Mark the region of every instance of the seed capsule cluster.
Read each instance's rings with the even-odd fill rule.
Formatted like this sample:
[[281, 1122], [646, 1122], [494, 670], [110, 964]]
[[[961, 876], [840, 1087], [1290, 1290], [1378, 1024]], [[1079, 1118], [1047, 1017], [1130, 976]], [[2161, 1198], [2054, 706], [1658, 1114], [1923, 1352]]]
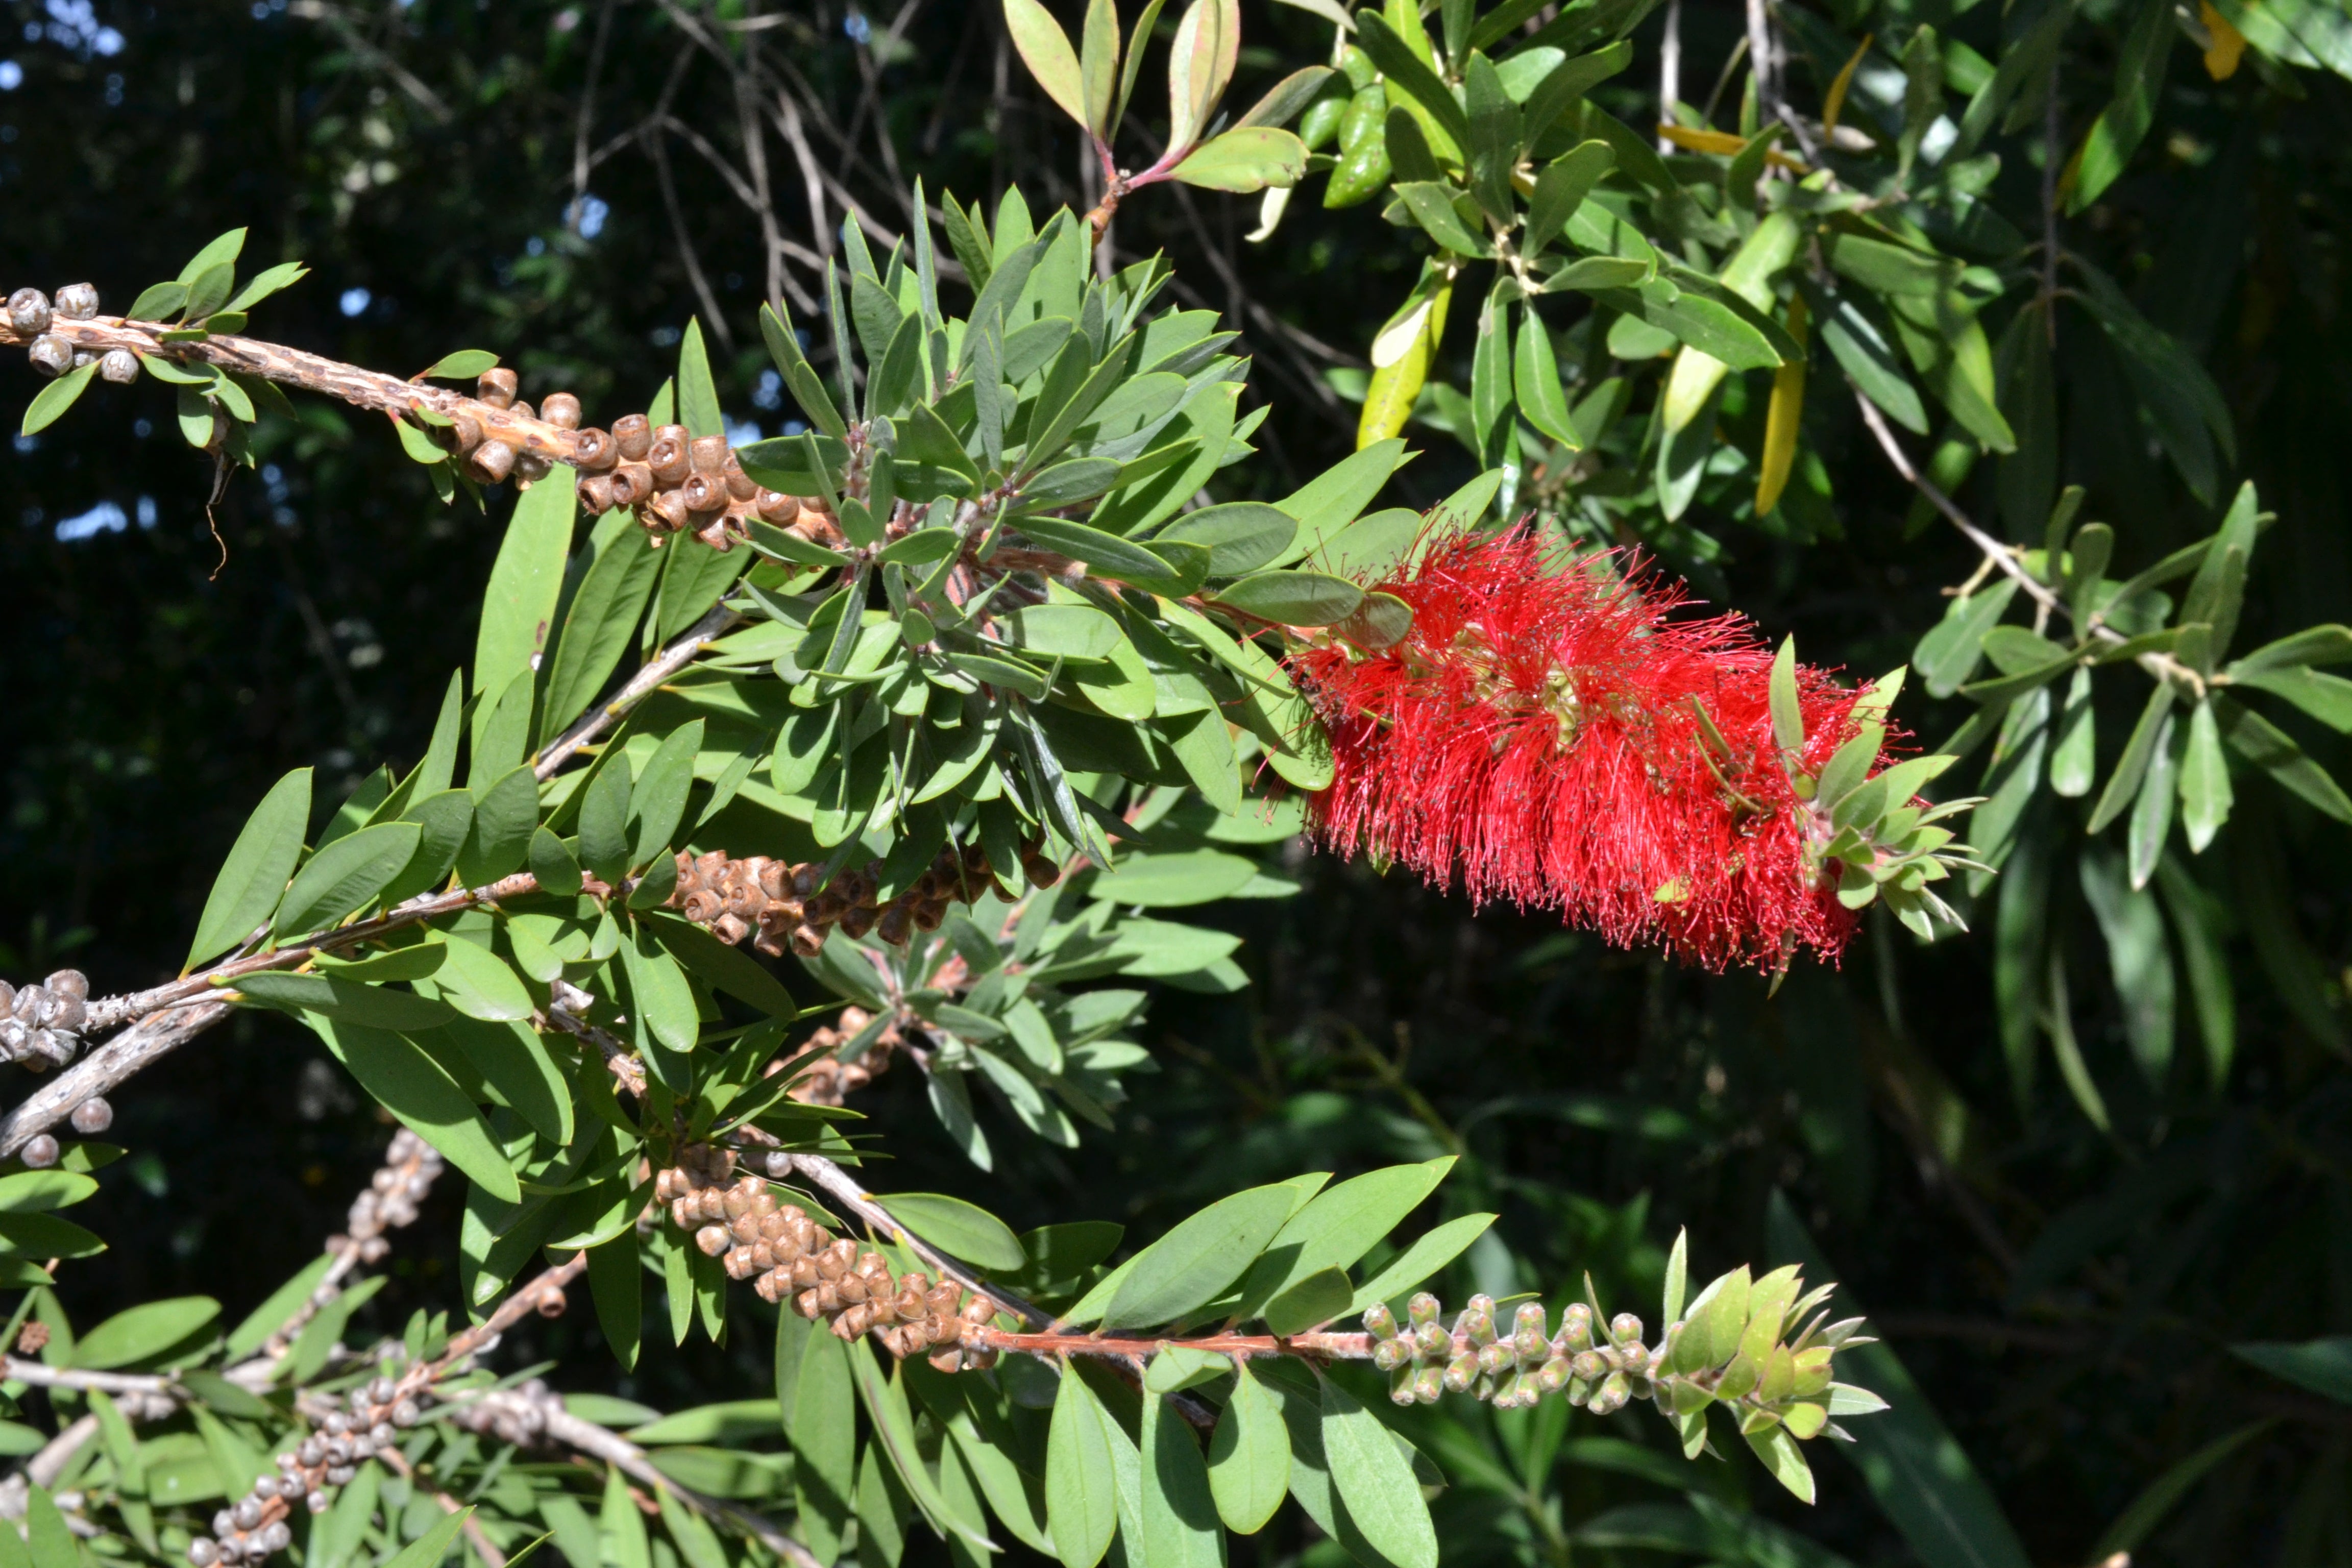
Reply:
[[297, 1506], [320, 1515], [331, 1505], [327, 1488], [349, 1483], [360, 1464], [396, 1443], [400, 1430], [414, 1426], [422, 1415], [418, 1405], [390, 1376], [380, 1374], [347, 1395], [345, 1408], [330, 1413], [295, 1449], [277, 1457], [278, 1476], [261, 1476], [245, 1496], [213, 1515], [211, 1535], [197, 1537], [186, 1550], [193, 1568], [259, 1561], [291, 1544], [292, 1530], [287, 1520]]
[[0, 1059], [19, 1061], [36, 1073], [69, 1063], [78, 1052], [87, 1019], [89, 980], [80, 971], [67, 969], [51, 973], [45, 981], [18, 989], [0, 981]]
[[[689, 531], [700, 542], [722, 552], [748, 534], [753, 517], [828, 547], [844, 542], [836, 519], [824, 503], [764, 489], [745, 473], [725, 437], [694, 437], [679, 424], [655, 426], [644, 414], [625, 415], [607, 429], [583, 426], [581, 402], [570, 392], [547, 395], [535, 416], [572, 434], [572, 460], [582, 472], [579, 492], [583, 507], [593, 516], [615, 508], [633, 509], [639, 523], [656, 536]], [[434, 427], [433, 437], [457, 456], [475, 479], [494, 484], [512, 476], [530, 482], [547, 473], [550, 459], [518, 448], [488, 429], [474, 414], [460, 411], [447, 426]], [[478, 384], [476, 400], [490, 408], [532, 418], [531, 405], [518, 400], [519, 382], [514, 371], [501, 367], [484, 373]]]
[[888, 1023], [874, 1037], [857, 1060], [842, 1060], [831, 1054], [866, 1030], [873, 1021], [872, 1014], [854, 1005], [842, 1009], [836, 1024], [819, 1027], [796, 1053], [770, 1062], [763, 1076], [790, 1071], [804, 1074], [787, 1094], [801, 1104], [840, 1107], [846, 1093], [864, 1088], [887, 1068], [902, 1041], [897, 1022]]
[[391, 1139], [383, 1163], [373, 1175], [370, 1186], [355, 1198], [349, 1211], [346, 1234], [329, 1237], [328, 1250], [340, 1251], [348, 1246], [356, 1247], [361, 1262], [374, 1263], [383, 1257], [390, 1246], [386, 1231], [412, 1224], [418, 1216], [418, 1206], [444, 1168], [443, 1155], [413, 1131], [404, 1127]]
[[847, 1342], [871, 1331], [898, 1358], [926, 1352], [933, 1368], [950, 1373], [994, 1365], [995, 1350], [963, 1344], [969, 1331], [992, 1321], [995, 1308], [984, 1298], [949, 1279], [914, 1272], [894, 1277], [879, 1252], [863, 1252], [847, 1237], [836, 1238], [798, 1205], [781, 1204], [758, 1175], [725, 1182], [732, 1163], [728, 1151], [703, 1148], [681, 1152], [681, 1166], [663, 1171], [656, 1177], [656, 1197], [669, 1205], [670, 1218], [708, 1256], [720, 1258], [730, 1279], [751, 1279], [763, 1300], [789, 1303], [803, 1319], [825, 1321], [835, 1335]]
[[48, 330], [57, 321], [83, 321], [96, 318], [100, 300], [93, 285], [79, 282], [58, 288], [53, 300], [35, 288], [21, 288], [9, 296], [7, 306], [10, 325], [16, 332], [33, 336], [27, 350], [30, 363], [42, 374], [54, 377], [94, 360], [100, 361], [100, 374], [110, 382], [126, 383], [136, 379], [139, 368], [137, 359], [126, 351], [115, 350], [101, 357], [89, 351], [77, 349], [70, 340]]
[[1650, 1372], [1665, 1347], [1654, 1352], [1642, 1342], [1643, 1321], [1633, 1313], [1619, 1314], [1604, 1326], [1596, 1325], [1591, 1309], [1580, 1301], [1566, 1307], [1557, 1331], [1547, 1334], [1545, 1309], [1537, 1301], [1519, 1304], [1507, 1331], [1498, 1323], [1494, 1298], [1475, 1294], [1449, 1330], [1441, 1321], [1442, 1308], [1436, 1297], [1422, 1291], [1408, 1302], [1408, 1322], [1401, 1326], [1386, 1304], [1377, 1304], [1364, 1314], [1364, 1327], [1374, 1342], [1374, 1363], [1392, 1375], [1391, 1397], [1398, 1405], [1434, 1403], [1444, 1392], [1466, 1392], [1502, 1409], [1533, 1405], [1543, 1394], [1565, 1392], [1570, 1403], [1605, 1415], [1654, 1392]]
[[[904, 945], [914, 932], [935, 930], [954, 902], [971, 902], [992, 891], [1010, 901], [1015, 895], [998, 886], [997, 871], [976, 839], [959, 851], [944, 848], [908, 887], [887, 901], [879, 898], [880, 860], [841, 871], [820, 886], [824, 868], [818, 863], [787, 863], [756, 856], [737, 860], [719, 851], [677, 857], [678, 879], [668, 904], [730, 945], [754, 935], [757, 951], [778, 957], [788, 948], [802, 957], [814, 957], [835, 925], [854, 940], [872, 932], [892, 945]], [[1024, 849], [1023, 867], [1031, 882], [1043, 887], [1055, 879], [1059, 869], [1033, 845]]]

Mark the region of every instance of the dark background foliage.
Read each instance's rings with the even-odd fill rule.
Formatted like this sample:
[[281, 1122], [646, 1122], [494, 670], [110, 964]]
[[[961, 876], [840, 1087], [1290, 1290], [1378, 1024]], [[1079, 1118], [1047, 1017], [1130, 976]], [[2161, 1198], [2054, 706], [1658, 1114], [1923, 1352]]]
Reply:
[[[2217, 1091], [2183, 1045], [2163, 1093], [2131, 1077], [2095, 927], [2074, 914], [2078, 1029], [2117, 1117], [2103, 1137], [2054, 1087], [2013, 1102], [1990, 1006], [1990, 907], [1973, 938], [1923, 950], [1888, 922], [1871, 924], [1839, 972], [1803, 971], [1771, 1002], [1755, 977], [1706, 977], [1309, 855], [1303, 898], [1234, 909], [1256, 987], [1232, 1001], [1171, 994], [1153, 1014], [1160, 1060], [1117, 1135], [1057, 1152], [1003, 1130], [999, 1173], [980, 1178], [937, 1135], [909, 1070], [866, 1095], [902, 1163], [892, 1184], [968, 1192], [1019, 1225], [1103, 1215], [1150, 1232], [1198, 1201], [1275, 1174], [1462, 1152], [1444, 1204], [1500, 1207], [1507, 1243], [1472, 1255], [1478, 1282], [1558, 1289], [1582, 1270], [1652, 1301], [1664, 1242], [1685, 1223], [1703, 1269], [1764, 1256], [1767, 1196], [1783, 1189], [1988, 1478], [2037, 1562], [2081, 1562], [2106, 1523], [2171, 1463], [2257, 1415], [2282, 1419], [2194, 1493], [2146, 1553], [2159, 1562], [2341, 1562], [2352, 1556], [2346, 1417], [2228, 1357], [2226, 1342], [2352, 1331], [2352, 1194], [2339, 973], [2347, 945], [2342, 831], [2241, 783], [2254, 796], [2198, 869], [2224, 900], [2288, 910], [2323, 1011], [2296, 1016], [2275, 998], [2278, 943], [2239, 938], [2240, 1058]], [[316, 271], [256, 323], [274, 339], [404, 374], [457, 346], [490, 347], [523, 370], [527, 394], [572, 386], [597, 421], [643, 405], [689, 313], [704, 312], [730, 412], [774, 434], [784, 420], [752, 328], [768, 272], [757, 219], [693, 142], [739, 150], [740, 102], [687, 33], [751, 11], [527, 0], [122, 4], [12, 1], [0, 13], [0, 284], [93, 280], [114, 310], [222, 228], [250, 225], [249, 258], [303, 258]], [[172, 973], [219, 855], [270, 779], [310, 763], [326, 797], [421, 745], [449, 671], [470, 654], [473, 607], [509, 498], [446, 509], [372, 416], [306, 403], [207, 513], [210, 467], [178, 440], [163, 388], [104, 389], [59, 427], [1, 451], [0, 973], [19, 980], [71, 961], [110, 992]], [[2248, 618], [2261, 635], [2347, 615], [2342, 226], [2352, 89], [2329, 75], [2248, 71], [2218, 85], [2180, 48], [2157, 127], [2133, 171], [2065, 232], [2206, 361], [2237, 416], [2242, 468], [2279, 518], [2259, 553]], [[385, 1131], [299, 1029], [247, 1016], [124, 1089], [116, 1128], [133, 1152], [97, 1204], [112, 1251], [63, 1274], [76, 1314], [199, 1289], [243, 1310], [309, 1257], [373, 1163]], [[1092, 200], [1080, 147], [1010, 56], [993, 5], [923, 4], [869, 13], [824, 0], [749, 16], [789, 73], [823, 170], [895, 234], [910, 179], [989, 201], [1015, 175], [1036, 207]], [[1248, 401], [1276, 407], [1233, 493], [1280, 496], [1350, 447], [1355, 415], [1320, 374], [1360, 355], [1409, 280], [1410, 258], [1370, 208], [1328, 215], [1303, 199], [1270, 244], [1245, 246], [1253, 204], [1171, 185], [1131, 199], [1114, 230], [1121, 255], [1170, 251], [1186, 300], [1228, 312], [1258, 356]], [[1901, 663], [1975, 557], [1956, 537], [1906, 521], [1911, 499], [1849, 417], [1810, 429], [1834, 481], [1836, 535], [1806, 545], [1721, 522], [1700, 586], [1859, 675]], [[2060, 340], [2063, 465], [2137, 564], [2210, 526], [2126, 411], [2107, 350], [2079, 330]], [[725, 1351], [650, 1358], [625, 1390], [664, 1406], [757, 1393], [767, 1356], [755, 1333]], [[1903, 1549], [1849, 1469], [1829, 1463], [1822, 1508], [1757, 1504], [1860, 1561], [1897, 1561]], [[443, 1192], [401, 1247], [383, 1319], [450, 1300], [457, 1194]], [[1328, 28], [1296, 10], [1252, 5], [1240, 95], [1328, 49]], [[2062, 110], [2078, 126], [2100, 103], [2117, 35], [2096, 6], [2069, 37]], [[1687, 4], [1684, 91], [1719, 67], [1742, 25], [1736, 8]], [[773, 212], [792, 243], [822, 252], [792, 154], [768, 137]], [[614, 1386], [594, 1336], [571, 1321], [542, 1331], [567, 1386]], [[1400, 481], [1427, 505], [1471, 468], [1445, 437], [1409, 430], [1425, 452]], [[1572, 1518], [1655, 1489], [1601, 1468], [1562, 1480]], [[1997, 53], [1998, 8], [1920, 5], [1883, 24], [1931, 20]], [[1995, 197], [2032, 229], [2040, 174], [2012, 156]], [[1898, 711], [1929, 742], [1958, 721], [1913, 693]], [[1652, 20], [1623, 110], [1638, 124], [1658, 25]], [[1965, 498], [1991, 516], [1989, 470]]]

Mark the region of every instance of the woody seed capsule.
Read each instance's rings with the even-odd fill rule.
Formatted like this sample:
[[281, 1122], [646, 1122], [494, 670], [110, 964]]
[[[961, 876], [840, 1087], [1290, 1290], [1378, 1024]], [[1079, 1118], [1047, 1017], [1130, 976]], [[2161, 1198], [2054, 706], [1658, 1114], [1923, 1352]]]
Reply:
[[42, 1169], [53, 1166], [58, 1163], [60, 1152], [58, 1143], [55, 1137], [45, 1132], [33, 1137], [21, 1148], [19, 1158], [27, 1168]]
[[514, 405], [519, 385], [519, 376], [511, 368], [497, 367], [482, 374], [478, 382], [478, 400], [494, 408], [506, 409]]
[[67, 285], [58, 289], [54, 297], [54, 309], [57, 316], [68, 320], [90, 320], [98, 314], [100, 295], [93, 285], [85, 282]]
[[667, 531], [677, 531], [686, 527], [689, 521], [689, 514], [681, 492], [677, 489], [663, 489], [643, 505], [641, 521], [647, 526]]
[[730, 449], [723, 435], [692, 437], [688, 445], [689, 464], [693, 471], [717, 478], [723, 475]]
[[649, 451], [653, 437], [653, 429], [647, 417], [642, 414], [630, 414], [614, 421], [610, 430], [621, 458], [632, 462], [642, 461]]
[[513, 472], [518, 456], [514, 447], [500, 440], [487, 440], [472, 452], [469, 461], [471, 469], [477, 478], [490, 483], [503, 482]]
[[141, 367], [136, 356], [126, 349], [114, 349], [101, 355], [99, 373], [100, 378], [113, 384], [130, 384], [137, 380]]
[[46, 334], [36, 338], [28, 350], [28, 357], [33, 367], [43, 374], [53, 377], [60, 375], [72, 367], [74, 354], [71, 344], [64, 338], [51, 334]]
[[565, 430], [577, 430], [583, 412], [577, 396], [568, 392], [555, 392], [548, 395], [541, 404], [540, 416], [545, 422]]
[[581, 480], [578, 491], [582, 507], [591, 515], [598, 515], [613, 508], [612, 482], [607, 476], [601, 474], [589, 474]]
[[743, 501], [752, 500], [760, 492], [760, 487], [742, 470], [736, 453], [731, 448], [728, 453], [720, 472], [730, 496], [735, 500]]
[[698, 471], [689, 474], [679, 488], [679, 493], [690, 513], [705, 513], [725, 506], [728, 498], [722, 482], [715, 476]]
[[667, 425], [655, 430], [650, 447], [645, 456], [657, 483], [666, 488], [682, 483], [690, 469], [686, 432], [682, 426]]
[[798, 499], [773, 490], [761, 489], [754, 500], [754, 509], [763, 521], [780, 526], [792, 523], [799, 517], [801, 509]]
[[618, 458], [618, 446], [609, 433], [593, 426], [577, 431], [573, 446], [573, 456], [576, 466], [585, 472], [601, 472], [612, 467]]
[[653, 478], [649, 469], [640, 463], [630, 462], [615, 467], [610, 477], [610, 487], [613, 504], [617, 507], [631, 507], [642, 504], [652, 495], [654, 488]]
[[51, 307], [47, 297], [38, 289], [27, 287], [18, 289], [10, 295], [7, 302], [11, 326], [19, 333], [39, 334], [46, 331], [51, 321]]
[[101, 1097], [91, 1097], [75, 1107], [69, 1119], [76, 1131], [86, 1135], [93, 1135], [107, 1131], [114, 1116], [110, 1103]]

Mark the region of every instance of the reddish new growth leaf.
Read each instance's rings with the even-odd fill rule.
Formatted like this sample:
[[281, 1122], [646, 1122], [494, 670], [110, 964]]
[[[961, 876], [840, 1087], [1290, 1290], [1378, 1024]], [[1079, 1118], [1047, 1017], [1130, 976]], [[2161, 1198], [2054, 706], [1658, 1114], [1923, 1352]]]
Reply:
[[[1412, 605], [1414, 624], [1403, 641], [1376, 653], [1333, 642], [1295, 654], [1291, 667], [1332, 737], [1334, 782], [1310, 802], [1310, 825], [1326, 847], [1402, 862], [1442, 889], [1459, 881], [1470, 898], [1550, 910], [1622, 946], [1654, 942], [1678, 957], [1718, 971], [1737, 963], [1778, 971], [1802, 947], [1834, 961], [1854, 927], [1819, 858], [1829, 831], [1798, 798], [1774, 740], [1769, 699], [1771, 654], [1742, 616], [1674, 617], [1686, 597], [1681, 584], [1622, 574], [1605, 553], [1547, 574], [1544, 547], [1528, 530], [1461, 537], [1433, 549], [1413, 574], [1376, 584]], [[1806, 741], [1797, 768], [1812, 775], [1857, 729], [1856, 697], [1817, 669], [1798, 672]]]

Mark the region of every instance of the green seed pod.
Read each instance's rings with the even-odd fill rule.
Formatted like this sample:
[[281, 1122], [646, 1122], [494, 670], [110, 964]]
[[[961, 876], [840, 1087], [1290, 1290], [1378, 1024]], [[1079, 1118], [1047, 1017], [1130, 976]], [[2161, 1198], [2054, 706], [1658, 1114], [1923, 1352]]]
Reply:
[[1384, 137], [1376, 132], [1363, 138], [1352, 151], [1342, 152], [1327, 182], [1323, 205], [1333, 210], [1353, 207], [1370, 199], [1387, 186], [1392, 169]]
[[1362, 1321], [1365, 1331], [1377, 1340], [1388, 1342], [1396, 1338], [1398, 1330], [1393, 1313], [1385, 1303], [1376, 1302], [1364, 1312]]
[[1306, 110], [1299, 123], [1299, 136], [1310, 151], [1319, 150], [1334, 140], [1349, 101], [1343, 79], [1335, 78]]
[[1444, 1368], [1443, 1375], [1444, 1387], [1454, 1392], [1462, 1392], [1469, 1388], [1481, 1371], [1481, 1358], [1475, 1354], [1465, 1353], [1453, 1359]]
[[1617, 1314], [1611, 1321], [1610, 1331], [1612, 1341], [1621, 1345], [1635, 1342], [1641, 1339], [1643, 1330], [1643, 1320], [1636, 1314], [1628, 1312]]
[[1438, 1298], [1423, 1290], [1412, 1296], [1408, 1302], [1409, 1321], [1416, 1328], [1434, 1323], [1442, 1310]]
[[1360, 89], [1350, 97], [1337, 132], [1339, 151], [1342, 157], [1359, 151], [1367, 142], [1376, 140], [1385, 142], [1384, 127], [1388, 105], [1384, 88], [1376, 81]]

